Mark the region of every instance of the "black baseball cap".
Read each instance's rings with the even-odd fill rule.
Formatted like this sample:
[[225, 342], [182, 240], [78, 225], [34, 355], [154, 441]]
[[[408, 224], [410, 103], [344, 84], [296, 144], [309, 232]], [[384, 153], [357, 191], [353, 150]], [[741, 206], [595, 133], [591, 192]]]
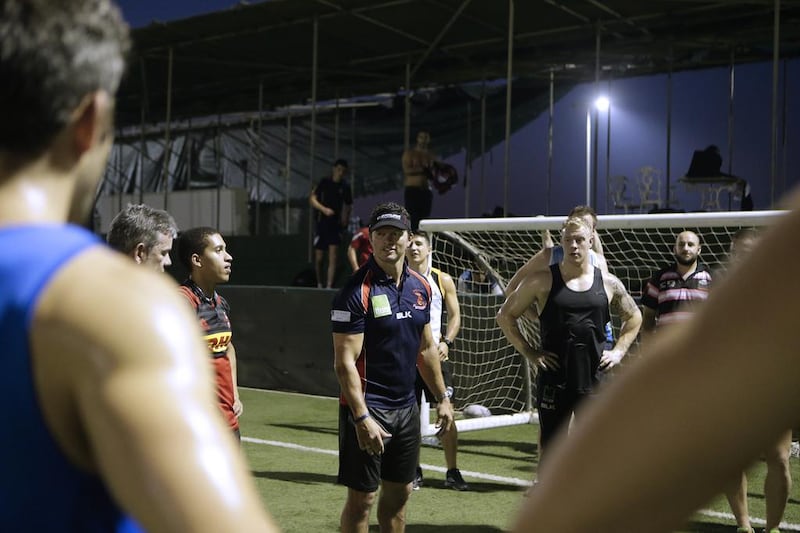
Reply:
[[411, 227], [407, 211], [402, 206], [395, 204], [384, 204], [376, 208], [370, 217], [369, 228], [371, 232], [379, 228], [389, 226], [404, 230], [410, 231]]
[[346, 160], [344, 159], [338, 159], [334, 162], [333, 166], [341, 166], [345, 168], [348, 168], [348, 164]]

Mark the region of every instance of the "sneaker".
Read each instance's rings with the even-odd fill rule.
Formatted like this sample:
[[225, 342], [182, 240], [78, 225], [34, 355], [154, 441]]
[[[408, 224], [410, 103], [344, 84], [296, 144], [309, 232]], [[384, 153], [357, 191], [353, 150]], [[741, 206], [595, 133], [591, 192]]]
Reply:
[[424, 483], [424, 480], [421, 468], [419, 465], [416, 469], [416, 474], [414, 479], [412, 482], [412, 490], [419, 490]]
[[462, 476], [459, 469], [455, 468], [453, 469], [449, 469], [446, 474], [445, 487], [460, 491], [466, 491], [470, 489], [469, 485], [465, 481]]

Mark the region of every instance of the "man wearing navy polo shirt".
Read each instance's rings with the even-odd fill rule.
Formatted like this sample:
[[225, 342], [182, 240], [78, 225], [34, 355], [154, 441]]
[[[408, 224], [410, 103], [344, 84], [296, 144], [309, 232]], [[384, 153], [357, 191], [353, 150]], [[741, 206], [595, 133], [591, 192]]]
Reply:
[[405, 530], [405, 509], [417, 465], [420, 441], [419, 415], [415, 395], [415, 381], [417, 368], [429, 388], [436, 393], [438, 401], [438, 426], [442, 432], [449, 430], [453, 420], [453, 410], [445, 391], [438, 354], [429, 325], [431, 288], [425, 278], [408, 267], [404, 257], [410, 238], [409, 214], [404, 207], [394, 203], [377, 205], [370, 218], [369, 229], [374, 254], [348, 281], [334, 299], [331, 315], [335, 356], [334, 366], [341, 389], [339, 425], [339, 465], [338, 482], [349, 488], [340, 523], [342, 532], [368, 532], [370, 512], [380, 485], [382, 490], [377, 512], [381, 532], [401, 532]]

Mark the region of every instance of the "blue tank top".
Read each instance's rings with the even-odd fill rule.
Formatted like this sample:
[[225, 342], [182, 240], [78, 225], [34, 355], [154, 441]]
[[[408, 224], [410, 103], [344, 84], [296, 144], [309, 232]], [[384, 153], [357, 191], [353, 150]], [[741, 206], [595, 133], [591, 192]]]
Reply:
[[136, 533], [143, 531], [129, 518], [122, 514], [100, 478], [77, 468], [65, 456], [46, 425], [35, 389], [30, 358], [30, 330], [35, 308], [42, 291], [62, 266], [81, 252], [101, 243], [94, 235], [78, 227], [56, 225], [14, 226], [0, 230], [0, 249], [5, 250], [0, 257], [0, 337], [5, 342], [0, 357], [3, 370], [0, 374], [0, 388], [9, 402], [0, 412], [0, 439], [3, 449], [0, 459], [0, 531], [17, 531], [95, 533], [103, 532]]

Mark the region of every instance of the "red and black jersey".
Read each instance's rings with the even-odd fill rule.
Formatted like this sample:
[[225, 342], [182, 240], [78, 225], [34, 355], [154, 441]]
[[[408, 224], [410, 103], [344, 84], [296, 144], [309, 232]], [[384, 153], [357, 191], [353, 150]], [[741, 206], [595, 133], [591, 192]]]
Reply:
[[200, 288], [192, 280], [188, 279], [181, 284], [180, 289], [183, 295], [189, 300], [196, 312], [201, 328], [204, 333], [204, 339], [208, 346], [210, 354], [213, 358], [224, 357], [227, 353], [227, 349], [232, 337], [231, 325], [228, 315], [230, 309], [226, 300], [215, 292], [212, 297], [207, 297]]
[[212, 297], [206, 296], [200, 287], [188, 278], [179, 288], [182, 295], [188, 300], [195, 310], [210, 354], [212, 358], [215, 377], [217, 400], [224, 417], [232, 429], [238, 429], [238, 419], [234, 413], [234, 396], [232, 372], [230, 361], [227, 356], [228, 350], [232, 337], [231, 325], [228, 315], [230, 309], [226, 300], [215, 292]]

